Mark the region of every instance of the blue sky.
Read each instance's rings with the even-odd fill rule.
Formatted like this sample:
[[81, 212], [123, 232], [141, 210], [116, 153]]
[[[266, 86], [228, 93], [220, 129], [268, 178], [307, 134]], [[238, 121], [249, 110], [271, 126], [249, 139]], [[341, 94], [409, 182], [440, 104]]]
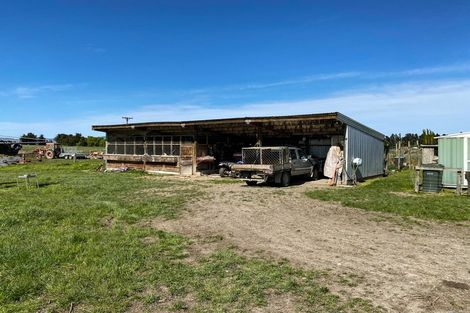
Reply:
[[134, 116], [134, 122], [328, 112], [339, 111], [386, 134], [394, 132], [419, 132], [424, 128], [431, 128], [442, 134], [469, 130], [470, 86], [470, 1], [133, 1], [0, 1], [0, 135], [18, 136], [30, 130], [53, 138], [58, 132], [93, 134], [91, 124], [122, 123], [122, 116]]

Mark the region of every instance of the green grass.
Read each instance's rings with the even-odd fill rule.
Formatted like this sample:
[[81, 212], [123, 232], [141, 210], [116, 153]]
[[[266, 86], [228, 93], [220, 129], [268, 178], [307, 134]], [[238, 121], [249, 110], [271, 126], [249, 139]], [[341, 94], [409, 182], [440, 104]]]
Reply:
[[[296, 269], [287, 263], [264, 259], [242, 257], [235, 248], [220, 250], [196, 261], [188, 261], [188, 248], [193, 245], [188, 238], [145, 226], [145, 221], [153, 217], [177, 218], [186, 200], [202, 192], [196, 184], [179, 182], [136, 172], [120, 173], [102, 173], [94, 170], [100, 165], [100, 161], [83, 161], [75, 163], [61, 160], [0, 168], [0, 312], [66, 312], [70, 306], [89, 312], [123, 312], [137, 302], [147, 309], [164, 308], [164, 310], [205, 312], [243, 312], [254, 306], [265, 306], [270, 295], [287, 295], [295, 298], [299, 310], [310, 312], [373, 312], [380, 311], [367, 301], [360, 299], [340, 298], [318, 283], [318, 272]], [[41, 185], [39, 189], [24, 190], [16, 188], [16, 176], [33, 172], [38, 173]]]
[[[97, 147], [77, 146], [63, 146], [64, 150], [67, 151], [77, 151], [88, 154], [88, 153], [95, 152], [103, 152], [105, 151], [105, 147]], [[37, 148], [43, 148], [46, 146], [42, 145], [23, 145], [21, 152], [27, 153], [31, 153], [32, 152]]]
[[470, 197], [460, 196], [456, 196], [453, 191], [445, 190], [439, 194], [425, 193], [414, 194], [414, 185], [412, 177], [413, 173], [409, 171], [403, 171], [387, 177], [374, 179], [366, 182], [358, 187], [333, 189], [317, 190], [307, 192], [307, 195], [313, 198], [325, 201], [336, 201], [346, 206], [381, 212], [393, 213], [401, 216], [444, 221], [466, 221], [470, 220]]

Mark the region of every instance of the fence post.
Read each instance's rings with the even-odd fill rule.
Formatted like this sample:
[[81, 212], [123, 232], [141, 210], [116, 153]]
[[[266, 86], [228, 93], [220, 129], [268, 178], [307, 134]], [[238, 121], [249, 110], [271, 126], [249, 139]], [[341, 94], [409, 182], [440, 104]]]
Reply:
[[420, 187], [420, 169], [416, 168], [415, 173], [415, 192], [418, 193], [419, 193]]
[[467, 195], [470, 196], [470, 172], [465, 172], [465, 177], [467, 181]]
[[462, 193], [462, 170], [458, 170], [457, 173], [457, 180], [456, 193], [457, 195], [461, 195]]
[[411, 150], [411, 144], [409, 140], [408, 142], [408, 168], [411, 169], [412, 169], [412, 165]]
[[401, 171], [401, 139], [398, 144], [398, 171]]

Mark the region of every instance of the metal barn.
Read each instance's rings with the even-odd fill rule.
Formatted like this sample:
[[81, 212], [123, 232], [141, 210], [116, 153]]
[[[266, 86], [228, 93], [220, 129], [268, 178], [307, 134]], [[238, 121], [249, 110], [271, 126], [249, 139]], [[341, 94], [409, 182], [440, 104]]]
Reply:
[[92, 130], [105, 132], [107, 144], [104, 158], [108, 169], [127, 167], [153, 172], [165, 171], [183, 175], [190, 175], [213, 171], [215, 161], [236, 161], [242, 147], [258, 145], [266, 146], [283, 145], [300, 147], [307, 153], [324, 160], [330, 146], [339, 144], [344, 148], [345, 168], [344, 183], [353, 179], [353, 168], [352, 160], [359, 157], [364, 161], [357, 171], [358, 178], [363, 178], [384, 175], [384, 135], [340, 113], [331, 113], [285, 116], [255, 117], [169, 122], [159, 122], [93, 126]]
[[[466, 172], [470, 170], [470, 132], [465, 132], [463, 133], [451, 134], [443, 136], [437, 137], [438, 141], [438, 148], [439, 164], [441, 164], [445, 167], [443, 175], [443, 185], [446, 187], [456, 187], [457, 183], [457, 169]], [[466, 179], [463, 186], [468, 187], [468, 182]]]

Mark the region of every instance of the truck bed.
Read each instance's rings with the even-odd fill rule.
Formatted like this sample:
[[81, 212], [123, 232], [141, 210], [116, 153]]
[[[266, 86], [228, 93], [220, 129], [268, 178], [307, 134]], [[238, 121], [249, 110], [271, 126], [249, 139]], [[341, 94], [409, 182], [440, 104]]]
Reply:
[[285, 164], [278, 164], [274, 165], [260, 164], [233, 164], [231, 169], [234, 171], [239, 172], [243, 172], [247, 171], [252, 172], [262, 172], [268, 174], [273, 174], [274, 172], [286, 170], [291, 169], [292, 164], [289, 163]]

